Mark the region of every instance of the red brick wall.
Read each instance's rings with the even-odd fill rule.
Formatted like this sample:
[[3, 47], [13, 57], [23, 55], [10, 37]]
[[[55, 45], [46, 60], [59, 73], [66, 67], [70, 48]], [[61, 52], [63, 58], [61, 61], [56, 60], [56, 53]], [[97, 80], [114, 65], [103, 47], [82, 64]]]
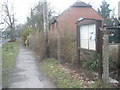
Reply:
[[68, 31], [69, 30], [74, 32], [75, 34], [76, 30], [76, 24], [77, 20], [81, 17], [86, 18], [91, 18], [100, 20], [104, 20], [103, 19], [94, 9], [86, 7], [71, 7], [69, 8], [63, 12], [63, 13], [59, 15], [58, 20], [58, 28], [60, 31], [65, 30], [66, 31], [67, 30]]

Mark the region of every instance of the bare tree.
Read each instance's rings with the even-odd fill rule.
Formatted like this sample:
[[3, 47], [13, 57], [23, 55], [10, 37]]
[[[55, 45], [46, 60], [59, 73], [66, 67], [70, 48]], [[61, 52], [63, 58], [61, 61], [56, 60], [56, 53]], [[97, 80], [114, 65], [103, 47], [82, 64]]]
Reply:
[[15, 5], [13, 5], [9, 6], [8, 0], [7, 1], [3, 3], [3, 10], [4, 14], [5, 18], [4, 16], [4, 21], [8, 26], [9, 28], [10, 26], [11, 32], [11, 41], [16, 39], [15, 36], [15, 32], [14, 34], [15, 30], [15, 15], [13, 6]]
[[3, 18], [2, 5], [0, 2], [0, 30], [4, 30], [5, 26], [5, 24]]

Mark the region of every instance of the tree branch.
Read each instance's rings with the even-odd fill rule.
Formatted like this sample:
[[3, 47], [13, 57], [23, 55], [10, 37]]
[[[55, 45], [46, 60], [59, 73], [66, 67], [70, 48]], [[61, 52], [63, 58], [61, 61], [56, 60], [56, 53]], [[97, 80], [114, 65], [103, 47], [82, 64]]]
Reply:
[[[12, 19], [9, 11], [8, 4], [6, 2], [5, 5], [6, 13], [10, 23], [9, 26], [11, 24], [12, 26], [12, 20], [10, 19]], [[7, 19], [6, 21], [8, 22]], [[7, 24], [8, 24], [8, 23], [7, 22]]]
[[8, 24], [9, 28], [11, 26], [7, 20], [5, 18], [4, 21]]

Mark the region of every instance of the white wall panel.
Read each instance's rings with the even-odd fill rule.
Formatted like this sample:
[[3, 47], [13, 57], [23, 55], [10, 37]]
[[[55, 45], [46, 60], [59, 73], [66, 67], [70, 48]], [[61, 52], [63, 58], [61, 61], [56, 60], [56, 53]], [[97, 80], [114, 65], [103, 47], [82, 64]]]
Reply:
[[80, 41], [81, 45], [80, 43], [81, 48], [95, 50], [96, 48], [96, 41], [95, 43], [96, 35], [96, 25], [95, 24], [92, 24], [88, 25], [84, 25], [80, 27]]

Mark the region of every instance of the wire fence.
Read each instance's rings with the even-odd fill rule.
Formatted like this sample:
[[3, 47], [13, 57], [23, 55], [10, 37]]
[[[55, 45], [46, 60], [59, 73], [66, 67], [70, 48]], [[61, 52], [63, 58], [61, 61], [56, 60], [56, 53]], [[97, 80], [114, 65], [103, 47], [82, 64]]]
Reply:
[[[115, 32], [116, 28], [112, 29], [109, 29], [103, 30], [103, 38], [102, 51], [103, 65], [103, 80], [107, 83], [117, 83], [117, 81], [114, 81], [117, 80], [119, 81], [119, 76], [120, 78], [119, 73], [119, 71], [120, 67], [119, 69], [120, 63], [118, 62], [120, 62], [119, 58], [120, 54], [120, 48], [119, 50], [120, 45], [118, 39], [120, 37], [114, 38], [116, 37], [113, 37], [117, 35], [114, 35], [116, 31]], [[114, 80], [110, 80], [112, 79], [111, 78], [114, 79]], [[110, 78], [108, 77], [112, 77]]]

